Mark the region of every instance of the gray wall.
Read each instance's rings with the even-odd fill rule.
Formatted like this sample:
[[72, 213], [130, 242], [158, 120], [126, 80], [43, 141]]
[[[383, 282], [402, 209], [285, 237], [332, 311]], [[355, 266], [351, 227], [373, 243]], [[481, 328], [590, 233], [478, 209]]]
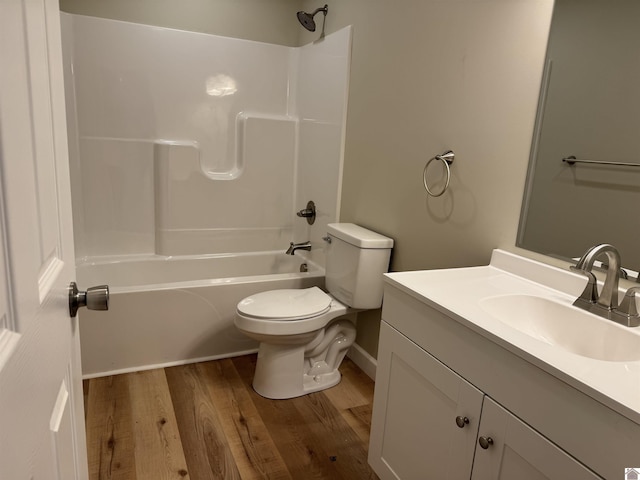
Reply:
[[[440, 0], [342, 0], [328, 4], [327, 32], [353, 23], [353, 47], [341, 215], [341, 220], [355, 222], [396, 239], [392, 270], [430, 269], [486, 264], [494, 247], [514, 249], [553, 1], [545, 0], [444, 1]], [[456, 153], [450, 188], [441, 198], [428, 198], [422, 186], [422, 170], [428, 159], [449, 149]], [[358, 343], [375, 356], [379, 323], [379, 311], [359, 316]], [[304, 1], [305, 9], [311, 9], [318, 2]], [[305, 34], [303, 42], [313, 37]]]
[[[330, 2], [325, 31], [332, 32], [351, 24], [354, 28], [341, 215], [341, 221], [354, 222], [395, 238], [392, 270], [430, 269], [486, 264], [494, 247], [514, 249], [553, 0], [341, 0]], [[313, 10], [324, 2], [246, 1], [231, 0], [203, 1], [190, 0], [188, 10], [181, 1], [135, 1], [140, 8], [131, 9], [127, 0], [64, 0], [61, 8], [74, 13], [92, 14], [147, 23], [160, 19], [159, 24], [193, 29], [226, 35], [254, 37], [255, 31], [243, 20], [261, 5], [261, 28], [277, 30], [297, 29], [285, 37], [298, 36], [301, 44], [318, 39], [318, 34], [307, 33], [297, 24], [294, 14], [298, 9]], [[450, 189], [440, 198], [429, 198], [422, 186], [422, 171], [427, 160], [449, 148], [456, 152]], [[358, 344], [376, 356], [380, 311], [359, 315]], [[246, 6], [249, 12], [234, 11], [227, 22], [219, 18], [225, 9], [217, 6]], [[437, 167], [429, 172], [437, 179]], [[154, 6], [149, 13], [144, 4]]]
[[291, 46], [298, 46], [299, 29], [294, 13], [300, 9], [301, 0], [60, 0], [60, 9], [65, 12], [179, 29]]

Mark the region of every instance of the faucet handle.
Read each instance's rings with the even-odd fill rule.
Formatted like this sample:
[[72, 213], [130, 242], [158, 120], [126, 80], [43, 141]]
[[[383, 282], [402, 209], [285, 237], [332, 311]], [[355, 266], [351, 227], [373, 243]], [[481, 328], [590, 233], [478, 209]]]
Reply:
[[628, 289], [619, 307], [611, 313], [614, 314], [612, 319], [617, 322], [628, 327], [636, 327], [640, 326], [640, 316], [637, 309], [635, 296], [636, 292], [640, 292], [640, 286], [636, 286]]
[[577, 303], [583, 303], [595, 304], [598, 298], [597, 281], [594, 273], [584, 270], [575, 266], [571, 266], [570, 270], [585, 276], [588, 278], [588, 282], [579, 298], [574, 302], [574, 306]]
[[306, 208], [301, 210], [296, 213], [298, 217], [302, 217], [307, 219], [308, 224], [310, 225], [314, 224], [316, 217], [316, 209], [315, 205], [313, 201], [308, 201]]
[[640, 286], [635, 286], [629, 288], [626, 292], [624, 297], [618, 309], [619, 312], [630, 317], [638, 317], [639, 315], [636, 304], [635, 297], [636, 292], [640, 292]]

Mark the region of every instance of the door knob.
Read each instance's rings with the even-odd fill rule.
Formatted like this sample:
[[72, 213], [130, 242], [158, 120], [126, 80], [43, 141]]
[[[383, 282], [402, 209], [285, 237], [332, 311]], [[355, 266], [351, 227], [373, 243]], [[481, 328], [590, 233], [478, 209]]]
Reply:
[[79, 308], [85, 306], [91, 310], [108, 310], [109, 298], [109, 289], [108, 285], [95, 286], [87, 289], [86, 291], [79, 291], [76, 283], [71, 281], [69, 288], [69, 309], [70, 317], [75, 317]]

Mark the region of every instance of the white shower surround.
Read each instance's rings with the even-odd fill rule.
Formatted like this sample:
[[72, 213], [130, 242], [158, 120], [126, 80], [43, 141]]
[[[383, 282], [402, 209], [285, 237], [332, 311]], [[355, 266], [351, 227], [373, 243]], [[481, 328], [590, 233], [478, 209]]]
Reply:
[[[63, 13], [62, 19], [75, 233], [80, 287], [113, 281], [114, 293], [109, 312], [82, 311], [83, 373], [89, 377], [241, 354], [255, 349], [256, 343], [238, 334], [233, 324], [236, 303], [247, 295], [272, 288], [296, 288], [323, 284], [323, 247], [327, 223], [338, 221], [350, 59], [351, 28], [346, 28], [310, 45], [294, 48]], [[310, 264], [319, 266], [308, 273], [255, 268], [250, 274], [241, 271], [260, 257], [272, 266], [284, 264], [280, 254], [290, 242], [311, 240]], [[318, 209], [316, 223], [311, 226], [294, 214], [313, 199]], [[124, 286], [118, 278], [133, 278], [131, 272], [149, 279]]]
[[[63, 18], [71, 140], [71, 152], [77, 257], [86, 260], [103, 256], [207, 254], [281, 249], [293, 239], [319, 242], [326, 224], [338, 218], [350, 54], [351, 28], [346, 28], [310, 45], [295, 48], [104, 19], [66, 14]], [[294, 214], [313, 199], [319, 210], [318, 222], [311, 229]]]

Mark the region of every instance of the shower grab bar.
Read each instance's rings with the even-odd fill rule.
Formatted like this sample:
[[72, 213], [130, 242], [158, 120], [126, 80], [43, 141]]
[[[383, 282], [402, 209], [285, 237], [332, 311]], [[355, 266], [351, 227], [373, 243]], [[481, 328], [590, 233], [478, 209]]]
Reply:
[[575, 163], [596, 164], [604, 165], [621, 166], [640, 167], [640, 163], [619, 162], [615, 162], [595, 160], [586, 160], [578, 159], [574, 156], [570, 156], [562, 159], [562, 161], [567, 163], [570, 165], [574, 165]]
[[[438, 197], [444, 194], [449, 186], [451, 175], [450, 165], [452, 164], [455, 158], [455, 155], [453, 151], [447, 151], [441, 155], [437, 155], [429, 160], [426, 164], [423, 171], [423, 184], [425, 189], [430, 196], [434, 197]], [[441, 191], [436, 193], [432, 192], [430, 188], [427, 181], [427, 170], [429, 166], [434, 160], [438, 160], [442, 162], [446, 170], [446, 181], [444, 186]]]

